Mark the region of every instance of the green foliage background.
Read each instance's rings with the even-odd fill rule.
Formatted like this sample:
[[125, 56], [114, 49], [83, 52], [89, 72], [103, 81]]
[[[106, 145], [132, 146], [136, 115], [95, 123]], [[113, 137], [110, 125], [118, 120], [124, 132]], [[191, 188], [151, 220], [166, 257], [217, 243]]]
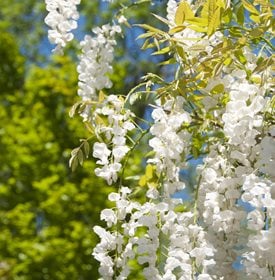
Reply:
[[[97, 279], [97, 264], [91, 256], [92, 250], [97, 241], [91, 227], [100, 223], [99, 216], [100, 210], [106, 207], [106, 198], [108, 193], [114, 190], [93, 175], [94, 164], [92, 160], [85, 161], [84, 166], [72, 173], [68, 166], [71, 149], [79, 145], [79, 139], [87, 136], [85, 128], [81, 123], [81, 119], [69, 119], [68, 112], [77, 99], [77, 83], [76, 62], [66, 56], [49, 58], [43, 48], [48, 47], [45, 42], [46, 28], [43, 22], [46, 13], [43, 1], [29, 0], [23, 1], [13, 0], [0, 2], [0, 80], [0, 160], [0, 276], [0, 280], [83, 279]], [[133, 44], [138, 47], [136, 42], [123, 46], [122, 40], [118, 49], [121, 58], [114, 66], [115, 71], [112, 77], [115, 84], [115, 91], [120, 93], [131, 87], [146, 71], [156, 71], [156, 66], [140, 56], [137, 51], [133, 51]], [[87, 26], [108, 22], [113, 14], [102, 10], [101, 1], [83, 1], [81, 7]], [[150, 7], [147, 3], [134, 10], [135, 21], [141, 20]], [[131, 158], [130, 166], [137, 166], [138, 158]], [[112, 12], [119, 8], [119, 4], [113, 3]], [[137, 66], [134, 73], [128, 61]], [[68, 51], [75, 49], [73, 44]], [[123, 87], [126, 80], [128, 87]], [[130, 1], [119, 1], [126, 4]], [[136, 35], [129, 33], [130, 38]], [[131, 72], [131, 77], [126, 75]]]

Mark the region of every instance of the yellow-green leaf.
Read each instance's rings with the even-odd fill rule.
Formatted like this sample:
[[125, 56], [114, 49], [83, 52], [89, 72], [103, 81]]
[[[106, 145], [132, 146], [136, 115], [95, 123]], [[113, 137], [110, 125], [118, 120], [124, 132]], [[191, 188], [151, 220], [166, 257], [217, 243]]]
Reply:
[[166, 47], [162, 49], [160, 49], [160, 50], [153, 53], [151, 54], [154, 55], [159, 55], [168, 53], [172, 50], [171, 49], [170, 47]]
[[251, 20], [257, 23], [261, 22], [260, 21], [260, 16], [259, 15], [251, 14], [250, 17]]
[[223, 66], [223, 62], [219, 62], [214, 66], [213, 75], [212, 74], [213, 77], [219, 75], [222, 70]]
[[105, 95], [103, 91], [101, 91], [103, 90], [99, 91], [98, 98], [98, 102], [101, 103], [105, 100]]
[[246, 0], [242, 0], [242, 3], [245, 9], [252, 13], [252, 14], [259, 15], [259, 14], [258, 10], [254, 7], [254, 5], [250, 3], [250, 2]]
[[237, 16], [237, 20], [238, 24], [240, 24], [242, 26], [244, 22], [244, 9], [242, 5], [238, 8], [236, 15]]
[[258, 62], [257, 61], [257, 65], [256, 67], [253, 71], [253, 73], [261, 72], [262, 71], [268, 67], [272, 65], [273, 65], [274, 61], [273, 61], [272, 57], [271, 57], [264, 59]]
[[208, 25], [208, 21], [206, 20], [208, 19], [195, 17], [186, 21], [191, 25], [188, 25], [188, 29], [189, 28], [195, 31], [200, 32], [207, 32]]
[[217, 28], [220, 24], [220, 13], [221, 9], [219, 8], [217, 8], [214, 12], [211, 18], [209, 18], [208, 25], [207, 35], [210, 36], [215, 32]]
[[146, 186], [147, 182], [146, 177], [147, 176], [143, 175], [140, 177], [139, 184], [141, 187], [142, 187]]
[[173, 28], [169, 30], [169, 34], [173, 35], [173, 34], [183, 31], [186, 27], [187, 26], [180, 25], [179, 26], [173, 27]]
[[183, 5], [180, 4], [182, 4], [181, 2], [177, 9], [175, 15], [175, 23], [178, 25], [182, 25], [185, 20], [185, 16], [184, 9]]
[[[208, 20], [205, 18], [201, 18], [195, 17], [191, 19], [188, 19], [187, 21], [188, 23], [194, 25], [198, 26], [199, 27], [207, 27], [208, 25]], [[188, 27], [192, 28], [189, 26], [188, 26]]]
[[202, 16], [202, 18], [206, 19], [208, 23], [210, 22], [217, 8], [216, 2], [218, 1], [214, 0], [207, 0], [203, 6], [201, 14]]
[[88, 158], [90, 149], [89, 143], [85, 140], [83, 143], [84, 152], [86, 157], [87, 158]]
[[83, 163], [83, 153], [81, 149], [80, 148], [77, 155], [79, 163], [81, 166]]
[[78, 165], [78, 160], [77, 156], [73, 156], [70, 158], [69, 165], [73, 172], [75, 171]]
[[219, 94], [224, 92], [224, 85], [223, 84], [219, 84], [215, 86], [214, 86], [210, 92], [213, 94]]
[[185, 53], [183, 48], [179, 46], [177, 46], [176, 49], [179, 56], [184, 60], [186, 59]]
[[143, 33], [136, 38], [138, 39], [142, 39], [146, 38], [151, 37], [155, 34], [155, 32], [151, 32], [147, 31], [149, 32]]
[[223, 62], [223, 64], [227, 66], [231, 64], [232, 62], [232, 58], [231, 57], [227, 57]]
[[190, 19], [194, 17], [194, 14], [188, 2], [184, 1], [182, 1], [179, 5], [176, 12], [175, 17], [175, 22], [178, 26], [179, 25], [183, 24], [184, 21]]
[[232, 11], [229, 9], [228, 8], [224, 14], [223, 12], [223, 19], [225, 23], [230, 23], [230, 22], [232, 18]]
[[138, 24], [135, 26], [138, 26], [146, 30], [148, 30], [152, 32], [157, 33], [164, 34], [165, 32], [157, 28], [151, 26], [147, 24]]
[[262, 36], [263, 32], [263, 30], [259, 28], [256, 28], [252, 30], [251, 31], [249, 34], [251, 36], [256, 38]]
[[243, 53], [242, 49], [239, 49], [234, 52], [235, 56], [239, 61], [240, 63], [244, 65], [247, 61], [247, 60]]
[[166, 65], [173, 64], [177, 62], [175, 58], [171, 58], [167, 60], [160, 63], [159, 65]]
[[149, 164], [146, 166], [145, 174], [147, 181], [151, 180], [153, 177], [153, 175], [155, 167], [153, 165]]

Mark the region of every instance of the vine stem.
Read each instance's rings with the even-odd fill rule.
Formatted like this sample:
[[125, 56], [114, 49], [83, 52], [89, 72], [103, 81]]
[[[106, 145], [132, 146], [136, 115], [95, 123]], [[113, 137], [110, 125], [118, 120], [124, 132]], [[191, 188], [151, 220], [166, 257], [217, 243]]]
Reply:
[[[166, 252], [163, 251], [166, 249], [165, 243], [164, 245], [165, 239], [165, 234], [161, 231], [162, 223], [160, 213], [159, 215], [158, 220], [159, 236], [159, 246], [157, 254], [158, 254], [157, 263], [158, 269], [160, 273], [164, 273], [164, 269], [166, 256]], [[161, 172], [159, 180], [161, 185], [160, 192], [160, 202], [162, 202], [164, 197], [164, 176], [163, 172]]]
[[200, 175], [198, 181], [195, 194], [195, 200], [193, 209], [194, 211], [194, 221], [193, 219], [194, 224], [197, 223], [198, 215], [198, 202], [199, 190], [202, 177], [202, 175]]
[[127, 154], [125, 158], [125, 159], [122, 170], [120, 177], [119, 185], [119, 189], [122, 185], [122, 182], [124, 174], [125, 169], [129, 159], [130, 155], [135, 148], [139, 145], [143, 137], [149, 132], [150, 128], [149, 128], [145, 130], [140, 134], [140, 136], [139, 137], [130, 149]]
[[[193, 221], [194, 225], [197, 224], [198, 220], [198, 201], [200, 185], [202, 177], [202, 174], [200, 174], [197, 184], [195, 195], [194, 207], [193, 208], [194, 216]], [[193, 280], [195, 279], [194, 277], [196, 266], [195, 260], [192, 260], [192, 278]], [[192, 248], [195, 248], [196, 242], [194, 237], [193, 239]], [[204, 169], [206, 167], [205, 165]]]

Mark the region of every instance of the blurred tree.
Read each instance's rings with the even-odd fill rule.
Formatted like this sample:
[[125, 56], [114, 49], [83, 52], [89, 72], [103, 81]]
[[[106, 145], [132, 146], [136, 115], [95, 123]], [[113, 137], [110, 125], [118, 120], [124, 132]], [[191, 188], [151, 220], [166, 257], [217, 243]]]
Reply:
[[93, 245], [95, 241], [92, 226], [98, 222], [98, 213], [105, 205], [106, 193], [112, 189], [100, 188], [102, 182], [90, 176], [94, 163], [85, 163], [84, 168], [72, 174], [68, 167], [68, 160], [71, 148], [78, 144], [75, 142], [76, 136], [85, 135], [84, 128], [77, 126], [77, 121], [68, 118], [68, 111], [75, 98], [77, 77], [73, 63], [67, 57], [57, 58], [46, 68], [32, 67], [25, 80], [25, 84], [18, 87], [17, 82], [23, 80], [23, 73], [21, 69], [24, 61], [16, 49], [15, 39], [9, 34], [2, 32], [0, 45], [2, 61], [0, 77], [8, 82], [12, 66], [9, 60], [10, 56], [3, 55], [6, 51], [12, 55], [19, 71], [14, 73], [13, 84], [9, 83], [5, 92], [5, 84], [1, 84], [1, 109], [0, 152], [1, 156], [0, 181], [0, 279], [96, 279], [97, 270], [91, 256]]
[[[98, 275], [97, 270], [98, 263], [94, 261], [91, 255], [96, 239], [91, 227], [99, 223], [99, 211], [106, 207], [106, 197], [111, 188], [104, 188], [104, 182], [92, 176], [94, 165], [92, 161], [87, 162], [73, 173], [68, 169], [68, 162], [72, 148], [79, 145], [78, 139], [84, 137], [87, 133], [80, 121], [68, 118], [68, 111], [77, 99], [77, 83], [76, 62], [71, 60], [67, 56], [48, 59], [47, 55], [52, 47], [47, 43], [46, 30], [43, 22], [46, 12], [43, 0], [13, 0], [0, 2], [0, 117], [1, 121], [0, 132], [0, 155], [1, 160], [0, 173], [0, 280], [81, 279], [96, 279]], [[139, 46], [135, 39], [140, 31], [136, 27], [126, 32], [128, 44], [122, 44], [122, 39], [117, 49], [118, 59], [114, 65], [114, 73], [112, 77], [114, 84], [113, 92], [124, 93], [143, 75], [149, 71], [156, 72], [157, 65], [153, 63], [149, 55], [141, 55], [138, 50]], [[116, 1], [107, 12], [106, 5], [98, 1], [83, 1], [81, 6], [83, 31], [89, 27], [110, 22], [114, 14], [122, 4], [128, 4], [133, 1]], [[152, 6], [147, 2], [130, 10], [129, 15], [134, 18], [131, 23], [143, 21], [144, 9], [159, 9], [162, 5]], [[129, 158], [128, 167], [138, 168], [142, 157], [137, 153], [135, 158]], [[134, 175], [137, 170], [129, 168], [127, 172], [129, 176]], [[133, 279], [138, 279], [138, 272]], [[72, 43], [71, 48], [76, 48]]]

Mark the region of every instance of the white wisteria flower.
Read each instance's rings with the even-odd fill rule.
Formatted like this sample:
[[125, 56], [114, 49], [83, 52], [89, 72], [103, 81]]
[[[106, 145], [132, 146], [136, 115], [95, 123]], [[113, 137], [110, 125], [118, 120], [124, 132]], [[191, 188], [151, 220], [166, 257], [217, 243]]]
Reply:
[[48, 32], [48, 37], [50, 42], [57, 45], [53, 51], [57, 53], [62, 53], [63, 48], [66, 46], [67, 42], [71, 41], [74, 37], [72, 30], [77, 28], [77, 19], [79, 18], [79, 14], [77, 10], [77, 6], [81, 0], [45, 0], [47, 12], [49, 12], [45, 19], [45, 23], [51, 28]]

